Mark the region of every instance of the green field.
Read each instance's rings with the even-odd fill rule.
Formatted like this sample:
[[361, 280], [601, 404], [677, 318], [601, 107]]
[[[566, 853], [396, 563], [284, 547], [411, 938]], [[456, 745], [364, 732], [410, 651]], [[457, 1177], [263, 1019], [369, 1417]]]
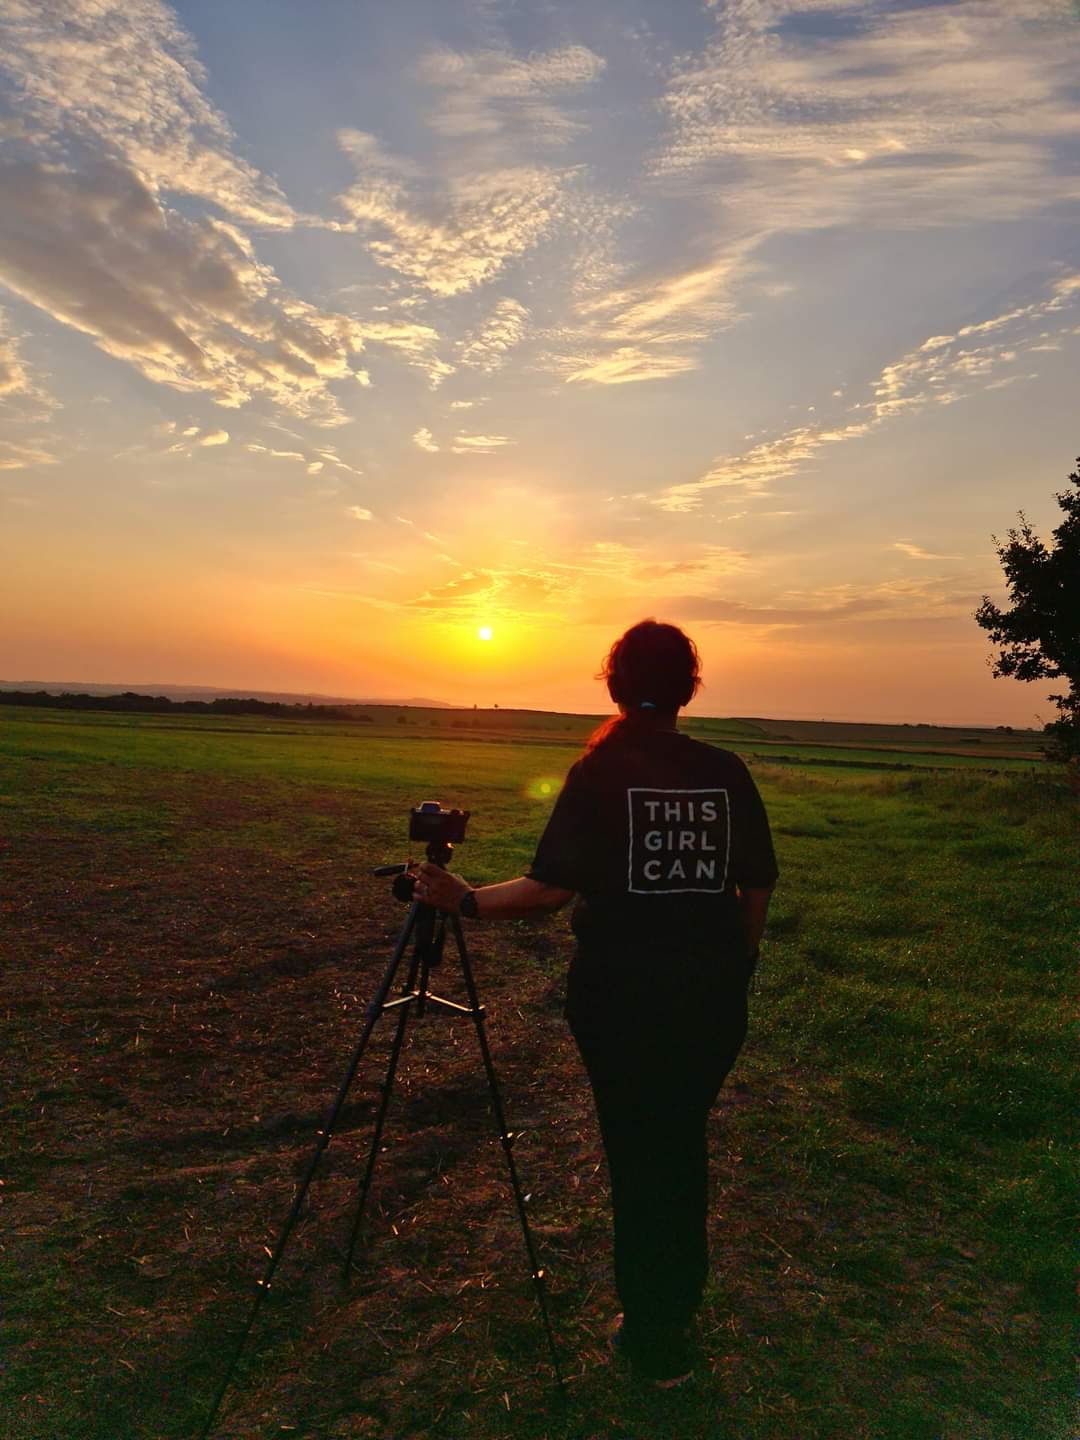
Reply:
[[[751, 1036], [713, 1115], [713, 1276], [701, 1322], [708, 1363], [695, 1394], [658, 1397], [633, 1388], [607, 1362], [604, 1331], [615, 1306], [609, 1267], [606, 1180], [586, 1082], [560, 1011], [570, 941], [565, 919], [469, 929], [505, 1097], [569, 1374], [567, 1412], [558, 1412], [472, 1033], [427, 1017], [408, 1043], [367, 1221], [360, 1270], [346, 1290], [337, 1275], [390, 1030], [374, 1046], [292, 1241], [216, 1434], [233, 1437], [539, 1437], [793, 1440], [1066, 1440], [1069, 1424], [1071, 1055], [1065, 1021], [1077, 936], [1077, 803], [1023, 736], [801, 729], [796, 722], [702, 721], [689, 728], [747, 756], [770, 811], [782, 872], [752, 1001]], [[0, 710], [0, 934], [6, 1069], [1, 1410], [7, 1440], [114, 1440], [194, 1436], [336, 1085], [403, 914], [369, 867], [404, 856], [407, 807], [430, 796], [475, 812], [455, 865], [477, 883], [520, 873], [591, 718], [432, 711], [377, 714], [360, 725]]]

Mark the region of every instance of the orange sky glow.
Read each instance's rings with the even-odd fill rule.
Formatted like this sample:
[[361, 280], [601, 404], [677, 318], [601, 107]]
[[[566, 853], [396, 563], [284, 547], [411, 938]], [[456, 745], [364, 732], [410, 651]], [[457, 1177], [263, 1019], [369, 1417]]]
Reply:
[[646, 615], [684, 625], [704, 655], [703, 714], [1040, 726], [1054, 715], [1043, 688], [992, 680], [987, 639], [971, 618], [984, 592], [1004, 598], [994, 543], [1022, 508], [1044, 534], [1077, 451], [1075, 378], [1080, 350], [1080, 137], [1075, 104], [1080, 22], [1060, 0], [955, 0], [888, 7], [862, 0], [516, 5], [324, 6], [312, 28], [302, 6], [65, 0], [46, 8], [15, 1], [0, 19], [0, 681], [175, 685], [603, 712], [610, 704], [595, 675], [613, 638]]

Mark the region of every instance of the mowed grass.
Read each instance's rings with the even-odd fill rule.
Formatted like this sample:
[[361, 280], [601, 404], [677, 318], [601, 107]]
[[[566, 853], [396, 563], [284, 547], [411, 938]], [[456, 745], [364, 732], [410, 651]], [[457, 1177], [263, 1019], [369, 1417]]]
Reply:
[[[566, 1411], [557, 1407], [473, 1035], [465, 1025], [424, 1018], [407, 1045], [355, 1276], [347, 1289], [337, 1279], [390, 1032], [378, 1036], [298, 1226], [215, 1433], [235, 1437], [741, 1437], [756, 1440], [1064, 1440], [1068, 1424], [1070, 1123], [1066, 998], [1078, 933], [1077, 805], [1046, 771], [897, 773], [762, 764], [755, 772], [769, 809], [783, 874], [752, 999], [751, 1036], [713, 1115], [712, 1278], [701, 1320], [707, 1362], [695, 1395], [650, 1396], [608, 1365], [603, 1332], [615, 1305], [609, 1265], [606, 1179], [586, 1082], [559, 1012], [570, 939], [564, 919], [468, 929], [511, 1126], [526, 1133], [517, 1149], [570, 1380]], [[404, 914], [368, 868], [404, 856], [407, 807], [429, 796], [476, 812], [455, 865], [476, 882], [508, 877], [525, 865], [574, 750], [563, 744], [304, 727], [6, 712], [0, 723], [1, 947], [6, 1069], [1, 1413], [12, 1440], [102, 1440], [196, 1435], [338, 1079]]]

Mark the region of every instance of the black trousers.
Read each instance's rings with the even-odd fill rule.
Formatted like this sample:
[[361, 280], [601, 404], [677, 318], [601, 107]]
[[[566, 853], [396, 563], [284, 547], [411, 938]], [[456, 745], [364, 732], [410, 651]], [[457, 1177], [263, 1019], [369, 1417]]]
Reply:
[[708, 1268], [706, 1228], [708, 1177], [706, 1117], [745, 1039], [747, 1024], [746, 987], [751, 967], [744, 960], [729, 968], [683, 961], [625, 970], [578, 955], [572, 965], [567, 1000], [567, 1016], [591, 1081], [609, 1170], [614, 1218], [614, 1266], [628, 1349], [648, 1349], [663, 1344], [687, 1325], [700, 1304]]

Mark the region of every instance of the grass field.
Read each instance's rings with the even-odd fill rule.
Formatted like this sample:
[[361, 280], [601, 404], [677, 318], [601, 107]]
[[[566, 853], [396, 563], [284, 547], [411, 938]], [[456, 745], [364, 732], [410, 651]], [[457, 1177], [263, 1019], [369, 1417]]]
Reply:
[[[815, 734], [746, 720], [700, 727], [750, 758], [770, 812], [782, 871], [752, 1002], [751, 1036], [713, 1115], [713, 1275], [701, 1324], [709, 1362], [695, 1395], [654, 1396], [633, 1388], [608, 1365], [603, 1333], [612, 1310], [606, 1181], [587, 1085], [560, 1013], [569, 937], [564, 919], [468, 930], [511, 1124], [570, 1376], [568, 1410], [558, 1412], [472, 1030], [431, 1016], [416, 1028], [405, 1052], [356, 1276], [341, 1288], [341, 1253], [390, 1034], [379, 1035], [318, 1177], [216, 1432], [219, 1436], [418, 1437], [653, 1437], [657, 1440], [1063, 1440], [1069, 1433], [1071, 1080], [1065, 1013], [1077, 937], [1077, 805], [1046, 767], [1023, 758], [1028, 737], [1000, 737], [992, 757], [937, 754], [938, 769], [892, 770], [949, 748], [930, 736], [920, 757], [899, 738], [854, 734], [837, 747]], [[429, 796], [476, 812], [456, 865], [477, 883], [521, 872], [588, 718], [461, 728], [391, 718], [361, 727], [0, 710], [0, 836], [5, 1084], [0, 1412], [5, 1440], [105, 1440], [195, 1436], [243, 1316], [404, 914], [369, 867], [403, 856], [407, 807]]]

